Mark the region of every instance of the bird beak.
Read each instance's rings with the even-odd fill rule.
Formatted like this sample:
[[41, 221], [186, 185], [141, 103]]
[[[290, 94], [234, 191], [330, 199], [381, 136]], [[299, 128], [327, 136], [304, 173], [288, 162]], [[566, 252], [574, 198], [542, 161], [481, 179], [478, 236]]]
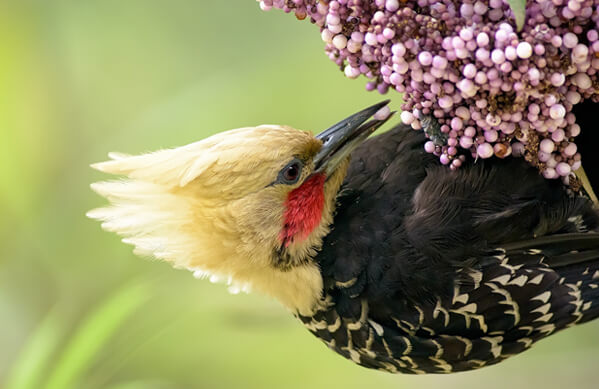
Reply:
[[314, 159], [315, 171], [320, 173], [324, 173], [326, 177], [330, 177], [337, 167], [343, 161], [364, 141], [377, 129], [387, 121], [395, 112], [390, 113], [385, 119], [373, 119], [367, 120], [391, 101], [386, 100], [354, 114], [330, 127], [315, 137], [323, 142], [322, 147]]

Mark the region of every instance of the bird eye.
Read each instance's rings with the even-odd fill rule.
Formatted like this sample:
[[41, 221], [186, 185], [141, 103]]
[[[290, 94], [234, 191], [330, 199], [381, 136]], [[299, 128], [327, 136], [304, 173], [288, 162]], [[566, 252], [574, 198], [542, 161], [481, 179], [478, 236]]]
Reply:
[[283, 176], [286, 180], [290, 181], [294, 181], [298, 178], [299, 174], [299, 165], [296, 163], [286, 168]]
[[287, 166], [282, 169], [279, 175], [279, 181], [286, 184], [293, 184], [297, 182], [300, 176], [303, 165], [300, 160], [294, 160], [287, 165]]

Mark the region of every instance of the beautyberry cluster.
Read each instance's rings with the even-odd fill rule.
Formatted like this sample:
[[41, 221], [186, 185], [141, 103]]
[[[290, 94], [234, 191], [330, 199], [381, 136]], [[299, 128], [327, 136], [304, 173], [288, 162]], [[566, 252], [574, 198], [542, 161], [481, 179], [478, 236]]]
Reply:
[[259, 4], [263, 10], [277, 8], [294, 13], [298, 19], [308, 18], [319, 27], [329, 57], [338, 64], [349, 79], [364, 75], [370, 80], [365, 87], [385, 94], [390, 87], [403, 93], [401, 120], [416, 130], [423, 128], [429, 139], [424, 148], [439, 157], [441, 162], [455, 169], [465, 161], [461, 149], [477, 158], [522, 156], [539, 168], [546, 178], [567, 177], [580, 166], [580, 157], [574, 139], [580, 132], [571, 108], [584, 99], [598, 101], [599, 39], [599, 0], [527, 0], [524, 26], [518, 32], [514, 13], [505, 0], [434, 1], [430, 0], [263, 0]]

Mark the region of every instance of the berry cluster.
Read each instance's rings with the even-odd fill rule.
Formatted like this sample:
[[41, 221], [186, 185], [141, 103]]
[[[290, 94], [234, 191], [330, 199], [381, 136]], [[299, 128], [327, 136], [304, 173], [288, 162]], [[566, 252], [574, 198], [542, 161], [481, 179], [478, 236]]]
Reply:
[[599, 0], [528, 0], [524, 26], [517, 32], [514, 14], [505, 0], [439, 0], [261, 0], [260, 5], [264, 11], [273, 7], [294, 13], [298, 19], [308, 18], [319, 27], [329, 57], [338, 64], [350, 79], [363, 74], [370, 80], [365, 88], [385, 93], [390, 87], [404, 94], [401, 119], [415, 129], [424, 129], [429, 139], [424, 148], [439, 157], [441, 162], [455, 169], [462, 164], [460, 148], [478, 158], [523, 156], [540, 170], [546, 178], [567, 177], [580, 166], [580, 157], [573, 139], [581, 132], [572, 112], [573, 106], [584, 99], [598, 100], [599, 40]]

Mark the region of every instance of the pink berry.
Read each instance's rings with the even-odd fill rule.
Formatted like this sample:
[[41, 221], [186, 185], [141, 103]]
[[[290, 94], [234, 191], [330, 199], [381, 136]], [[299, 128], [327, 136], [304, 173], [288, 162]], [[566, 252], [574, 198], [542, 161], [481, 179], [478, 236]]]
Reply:
[[344, 72], [347, 77], [351, 79], [358, 77], [360, 74], [360, 70], [349, 65], [345, 67]]
[[424, 66], [428, 66], [432, 64], [433, 58], [430, 52], [424, 51], [423, 51], [419, 53], [418, 58], [419, 62]]
[[557, 178], [558, 175], [557, 174], [554, 168], [546, 168], [543, 172], [543, 176], [548, 179], [552, 179]]
[[334, 37], [332, 41], [333, 45], [338, 49], [342, 49], [346, 47], [347, 45], [347, 39], [344, 35], [340, 34]]
[[388, 11], [393, 12], [397, 11], [399, 7], [399, 1], [397, 0], [387, 0], [385, 4], [385, 7]]
[[464, 76], [471, 79], [475, 77], [477, 70], [476, 66], [474, 64], [470, 63], [464, 66], [463, 72]]
[[474, 127], [470, 126], [464, 130], [464, 135], [468, 137], [473, 138], [476, 134], [476, 130]]
[[453, 100], [451, 97], [447, 96], [442, 96], [438, 101], [439, 106], [444, 109], [449, 108], [452, 106], [453, 106]]
[[395, 56], [399, 57], [403, 57], [405, 55], [406, 51], [406, 49], [404, 45], [400, 42], [395, 44], [392, 46], [392, 52]]
[[564, 162], [561, 162], [557, 164], [556, 169], [555, 169], [558, 175], [563, 176], [564, 176], [568, 175], [571, 171], [571, 169], [570, 165]]
[[587, 58], [589, 51], [587, 46], [583, 44], [578, 44], [573, 48], [572, 53], [572, 59], [574, 63], [580, 63], [584, 62]]
[[492, 61], [496, 64], [500, 64], [504, 62], [505, 60], [505, 56], [503, 51], [499, 49], [496, 49], [491, 52], [491, 57]]
[[574, 48], [577, 44], [578, 43], [578, 39], [576, 35], [570, 32], [567, 32], [563, 37], [563, 44], [568, 48]]
[[459, 143], [462, 148], [466, 149], [470, 148], [473, 144], [474, 143], [472, 138], [467, 136], [461, 136], [460, 139]]
[[384, 106], [384, 107], [378, 110], [373, 116], [374, 119], [379, 120], [383, 120], [387, 119], [390, 115], [390, 109], [388, 106]]
[[585, 73], [580, 72], [576, 74], [575, 74], [572, 79], [572, 83], [582, 89], [588, 89], [592, 86], [592, 82], [589, 76]]
[[484, 143], [480, 144], [477, 148], [477, 155], [482, 158], [484, 159], [489, 158], [494, 155], [494, 150], [492, 146], [488, 143]]
[[540, 150], [544, 152], [544, 153], [548, 153], [548, 154], [553, 152], [555, 146], [553, 141], [550, 139], [543, 139], [540, 143]]
[[414, 122], [415, 117], [411, 112], [407, 111], [402, 111], [400, 115], [400, 118], [402, 122], [409, 125], [410, 124], [413, 122]]
[[501, 119], [499, 116], [489, 113], [486, 117], [485, 119], [487, 124], [491, 125], [492, 126], [497, 126], [501, 123]]
[[565, 133], [563, 129], [556, 129], [551, 135], [551, 139], [555, 142], [560, 142], [564, 139], [565, 135]]
[[565, 156], [571, 157], [575, 155], [577, 151], [577, 145], [574, 143], [570, 143], [565, 147], [563, 152]]
[[565, 107], [561, 104], [555, 104], [551, 106], [550, 111], [550, 117], [553, 119], [563, 118], [565, 116], [566, 112], [566, 111]]
[[555, 87], [563, 85], [565, 81], [565, 75], [562, 73], [560, 73], [556, 72], [551, 75], [551, 81], [552, 85], [557, 86]]
[[522, 42], [520, 43], [519, 43], [516, 49], [516, 52], [519, 58], [525, 59], [529, 58], [532, 54], [532, 46], [527, 42]]
[[476, 41], [479, 47], [484, 47], [488, 45], [489, 43], [489, 36], [484, 32], [482, 32], [478, 34], [476, 38]]
[[424, 147], [425, 151], [429, 153], [433, 153], [435, 150], [435, 144], [431, 141], [427, 141], [424, 145]]

